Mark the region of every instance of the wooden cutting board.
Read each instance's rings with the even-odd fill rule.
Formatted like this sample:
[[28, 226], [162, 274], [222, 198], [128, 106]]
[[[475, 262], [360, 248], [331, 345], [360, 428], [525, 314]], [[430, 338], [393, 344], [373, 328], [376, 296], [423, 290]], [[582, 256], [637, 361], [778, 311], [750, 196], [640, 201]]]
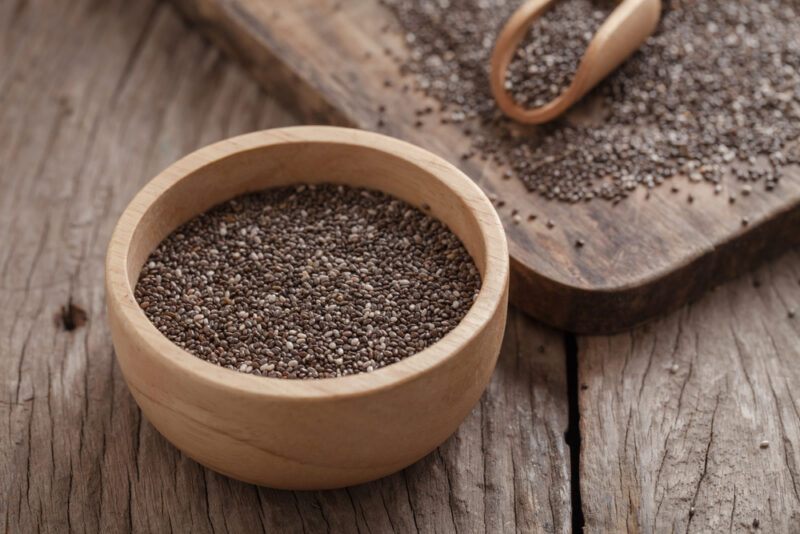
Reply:
[[[504, 180], [501, 169], [476, 158], [460, 159], [471, 143], [458, 127], [427, 117], [423, 127], [415, 127], [415, 110], [435, 103], [418, 92], [400, 90], [403, 83], [396, 58], [407, 54], [399, 31], [382, 32], [381, 28], [394, 22], [392, 15], [375, 0], [269, 2], [261, 0], [174, 0], [181, 10], [218, 44], [236, 56], [268, 90], [278, 96], [310, 122], [343, 124], [383, 132], [427, 148], [458, 165], [488, 192], [507, 201], [499, 211], [506, 226], [513, 266], [511, 300], [517, 307], [548, 324], [580, 333], [608, 333], [623, 330], [681, 305], [722, 281], [750, 269], [756, 263], [800, 241], [800, 169], [791, 169], [772, 193], [758, 183], [749, 197], [740, 196], [733, 180], [728, 183], [739, 199], [730, 205], [727, 192], [716, 196], [708, 184], [693, 184], [682, 176], [646, 195], [644, 189], [616, 205], [603, 201], [572, 205], [549, 201], [529, 192], [516, 179]], [[511, 213], [516, 208], [523, 217], [522, 222], [513, 225]], [[537, 214], [536, 221], [526, 221], [529, 213]], [[380, 124], [378, 107], [386, 107]], [[578, 239], [585, 241], [584, 247], [575, 247]], [[671, 192], [671, 185], [680, 188], [680, 193]], [[689, 193], [696, 199], [691, 203], [686, 200]]]

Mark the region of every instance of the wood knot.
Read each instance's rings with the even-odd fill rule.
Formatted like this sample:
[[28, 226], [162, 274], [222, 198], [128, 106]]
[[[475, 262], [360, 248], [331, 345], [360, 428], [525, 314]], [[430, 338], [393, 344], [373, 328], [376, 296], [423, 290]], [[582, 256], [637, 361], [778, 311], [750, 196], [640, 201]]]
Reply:
[[59, 313], [58, 318], [59, 323], [62, 328], [67, 331], [73, 331], [86, 324], [88, 320], [88, 316], [85, 310], [73, 303], [71, 297], [66, 306], [62, 306]]

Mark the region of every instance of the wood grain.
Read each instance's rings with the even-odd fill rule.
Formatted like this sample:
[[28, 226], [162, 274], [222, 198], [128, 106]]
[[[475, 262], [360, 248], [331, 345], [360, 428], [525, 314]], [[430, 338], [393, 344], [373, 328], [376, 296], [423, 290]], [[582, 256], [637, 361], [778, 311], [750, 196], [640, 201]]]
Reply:
[[[747, 271], [755, 264], [800, 241], [800, 169], [791, 169], [773, 195], [757, 187], [753, 194], [729, 206], [726, 194], [715, 196], [708, 185], [691, 183], [684, 176], [673, 179], [683, 193], [672, 194], [668, 185], [647, 196], [643, 190], [617, 205], [599, 201], [572, 205], [548, 201], [527, 192], [518, 180], [502, 180], [502, 170], [476, 158], [461, 161], [471, 142], [459, 127], [430, 118], [418, 129], [413, 111], [435, 103], [412, 91], [404, 93], [395, 58], [405, 56], [402, 31], [382, 32], [383, 27], [397, 28], [392, 16], [374, 0], [343, 2], [332, 0], [298, 0], [290, 3], [255, 0], [174, 0], [198, 27], [227, 50], [235, 54], [260, 82], [286, 101], [307, 110], [306, 117], [372, 129], [378, 128], [377, 110], [382, 104], [386, 109], [382, 131], [424, 147], [460, 166], [487, 191], [507, 200], [502, 212], [513, 262], [511, 302], [538, 319], [561, 328], [582, 333], [619, 332], [694, 299], [716, 284]], [[538, 214], [537, 222], [513, 225], [511, 212]], [[472, 135], [493, 135], [476, 126]], [[586, 246], [575, 248], [576, 239], [584, 239]], [[750, 225], [742, 227], [741, 218], [747, 214]], [[555, 228], [547, 229], [546, 221], [555, 221]], [[696, 202], [685, 201], [690, 191]], [[726, 187], [735, 188], [732, 178]]]
[[800, 341], [800, 250], [796, 250], [743, 278], [723, 286], [699, 302], [629, 334], [605, 338], [585, 338], [579, 345], [581, 436], [580, 486], [587, 530], [593, 532], [711, 532], [730, 531], [799, 532], [800, 526]]
[[[192, 149], [237, 133], [295, 123], [250, 78], [184, 26], [169, 6], [152, 1], [0, 1], [0, 291], [0, 509], [0, 532], [219, 532], [420, 531], [424, 532], [523, 531], [570, 531], [569, 468], [562, 434], [567, 424], [562, 337], [513, 312], [505, 347], [488, 392], [451, 441], [402, 473], [374, 484], [333, 492], [280, 492], [239, 483], [200, 467], [168, 444], [139, 413], [114, 362], [104, 306], [103, 259], [113, 225], [130, 199], [149, 177]], [[87, 312], [87, 323], [72, 331], [64, 330], [58, 316], [69, 300]]]

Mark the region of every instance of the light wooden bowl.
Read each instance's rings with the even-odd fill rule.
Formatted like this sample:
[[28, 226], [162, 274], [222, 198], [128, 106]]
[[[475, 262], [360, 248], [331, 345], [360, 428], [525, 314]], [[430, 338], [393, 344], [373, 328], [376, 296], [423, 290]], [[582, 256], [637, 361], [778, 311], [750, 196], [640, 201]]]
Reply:
[[[106, 269], [108, 312], [116, 354], [129, 389], [149, 421], [179, 449], [202, 464], [236, 479], [277, 488], [296, 489], [334, 488], [369, 481], [401, 469], [423, 457], [450, 436], [479, 399], [495, 367], [506, 320], [509, 268], [506, 238], [499, 218], [482, 190], [454, 166], [421, 148], [381, 135], [351, 129], [313, 126], [262, 131], [218, 142], [181, 159], [153, 179], [130, 203], [116, 226], [107, 252]], [[343, 183], [380, 190], [418, 206], [430, 205], [430, 212], [459, 236], [474, 260], [482, 276], [482, 289], [470, 310], [454, 330], [426, 350], [369, 374], [308, 381], [267, 378], [234, 372], [199, 359], [176, 346], [156, 329], [135, 301], [133, 290], [144, 262], [157, 245], [178, 226], [215, 205], [241, 194], [288, 183]]]

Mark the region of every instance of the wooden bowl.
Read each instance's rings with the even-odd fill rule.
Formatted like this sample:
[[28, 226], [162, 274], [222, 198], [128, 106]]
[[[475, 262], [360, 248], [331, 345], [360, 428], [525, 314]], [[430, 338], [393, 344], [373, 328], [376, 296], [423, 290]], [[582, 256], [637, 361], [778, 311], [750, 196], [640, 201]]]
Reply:
[[[421, 148], [381, 135], [351, 129], [310, 126], [264, 131], [224, 140], [186, 156], [155, 177], [129, 204], [116, 226], [107, 252], [106, 273], [108, 312], [116, 354], [128, 387], [147, 418], [164, 436], [187, 455], [210, 468], [243, 481], [284, 489], [319, 489], [340, 487], [364, 482], [398, 471], [426, 455], [452, 434], [480, 397], [495, 367], [506, 320], [509, 268], [506, 238], [499, 218], [482, 190], [454, 166]], [[482, 287], [475, 302], [459, 325], [436, 344], [404, 360], [368, 374], [316, 380], [292, 380], [261, 377], [235, 372], [198, 359], [172, 343], [153, 326], [135, 300], [133, 291], [142, 266], [155, 247], [178, 226], [215, 205], [241, 194], [290, 183], [342, 183], [380, 190], [420, 207], [424, 204], [462, 240], [481, 273]]]

